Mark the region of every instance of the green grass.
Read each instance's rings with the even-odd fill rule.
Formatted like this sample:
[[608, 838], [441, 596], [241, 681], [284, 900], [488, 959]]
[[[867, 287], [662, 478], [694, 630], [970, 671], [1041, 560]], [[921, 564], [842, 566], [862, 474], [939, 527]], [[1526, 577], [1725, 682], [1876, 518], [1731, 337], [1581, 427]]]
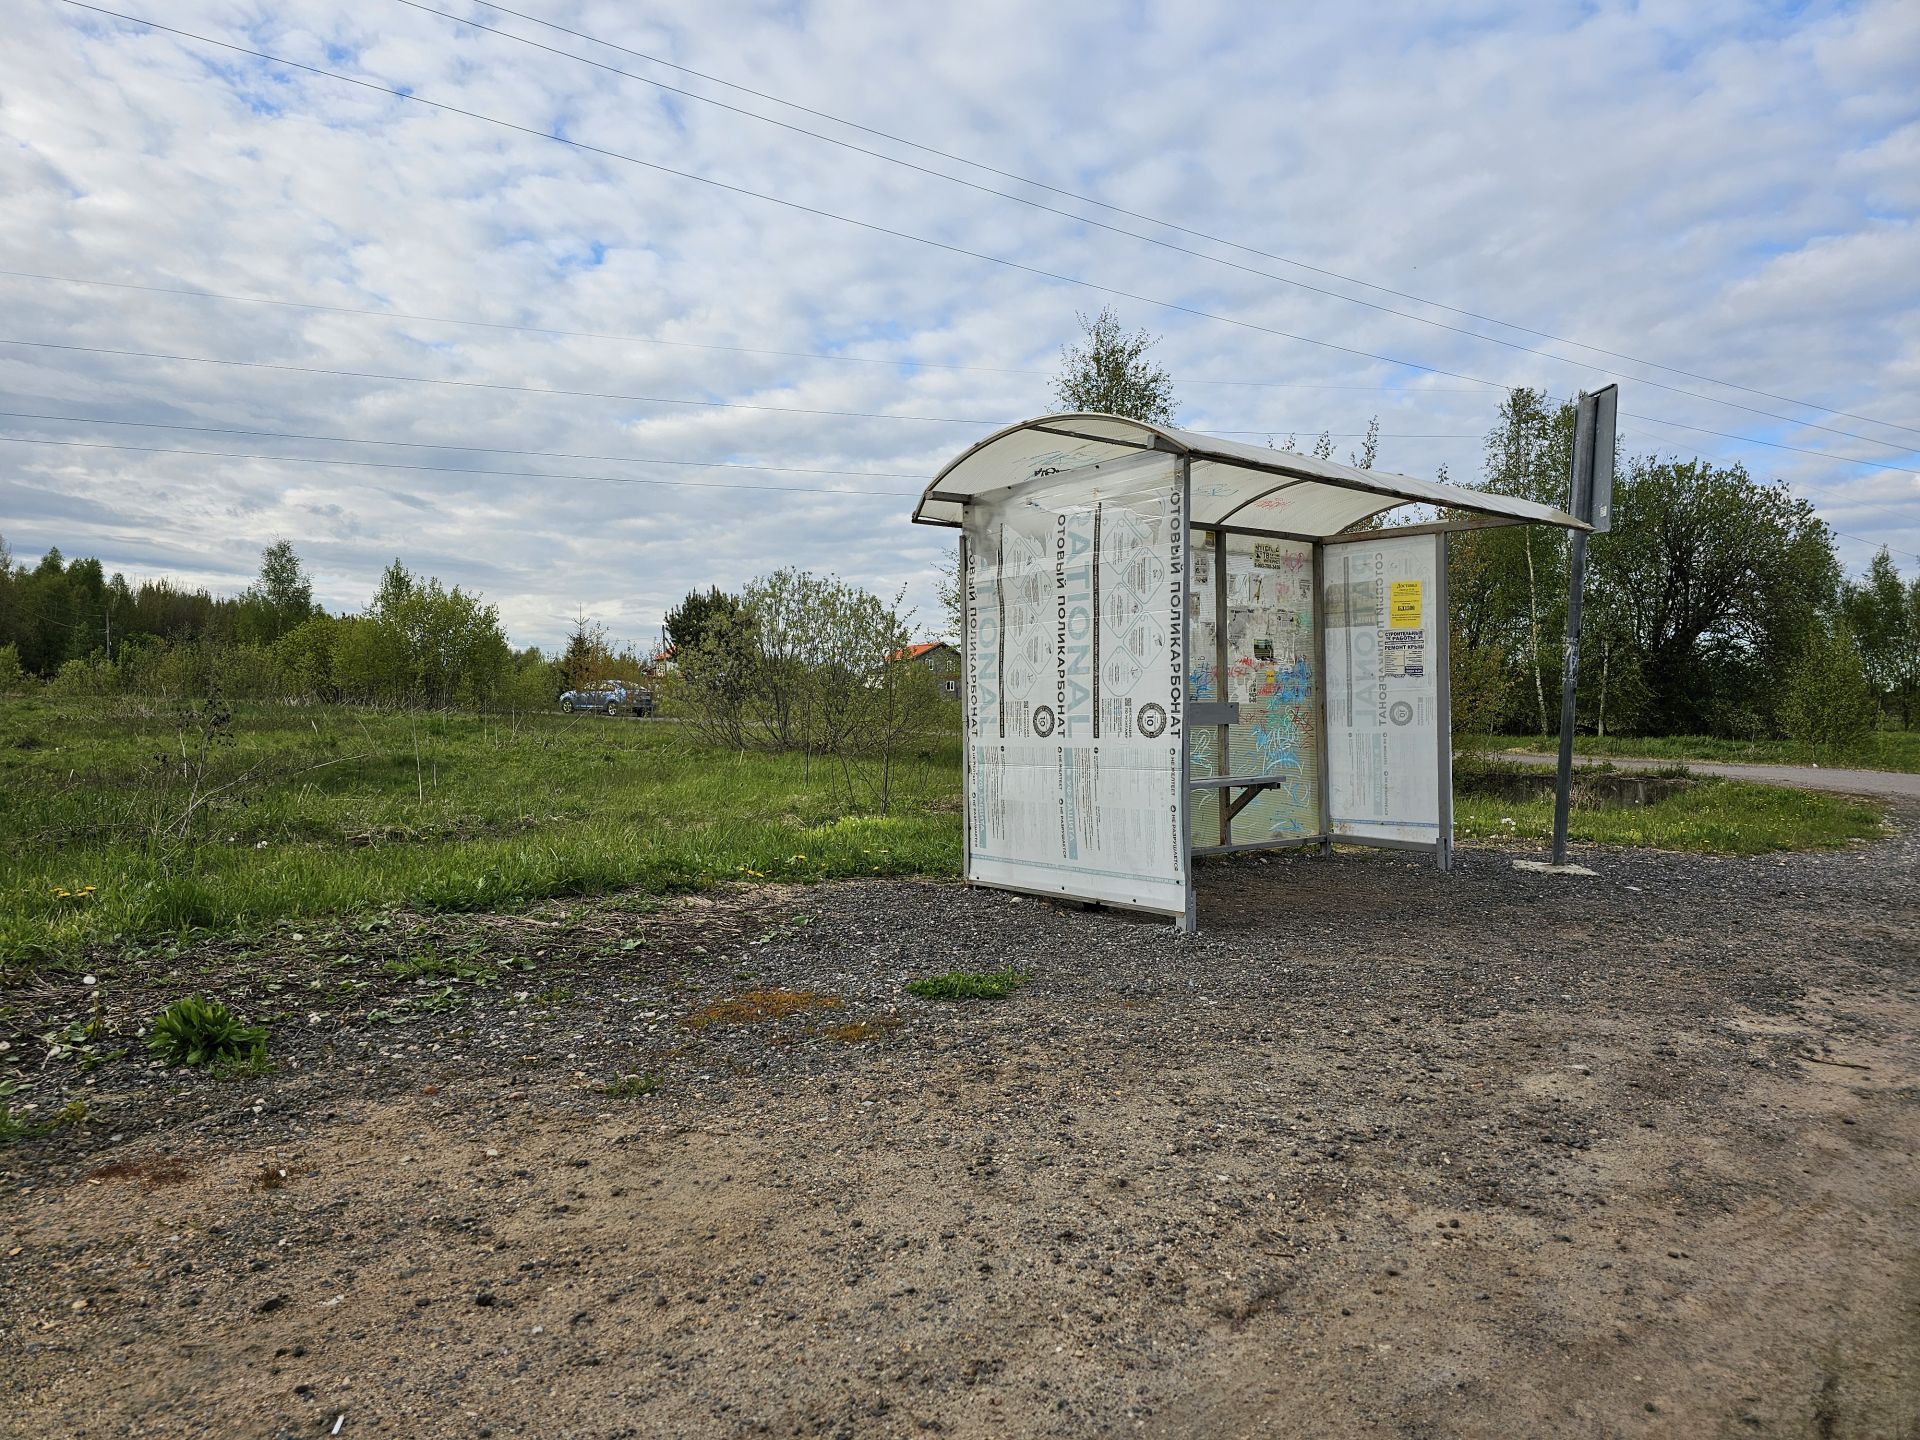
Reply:
[[738, 755], [698, 745], [682, 726], [590, 717], [386, 714], [342, 707], [236, 706], [229, 739], [216, 745], [198, 792], [225, 785], [197, 808], [179, 757], [200, 739], [175, 706], [131, 700], [62, 703], [37, 696], [0, 701], [0, 962], [74, 959], [90, 944], [202, 932], [255, 934], [274, 926], [392, 909], [500, 910], [551, 897], [638, 888], [664, 894], [737, 879], [809, 882], [850, 876], [959, 873], [958, 741], [945, 736], [912, 746], [897, 765], [891, 814], [879, 817], [849, 798], [836, 772], [793, 756]]
[[954, 971], [910, 981], [904, 986], [908, 992], [921, 998], [943, 1000], [1001, 999], [1009, 995], [1026, 983], [1029, 978], [1028, 971], [1009, 968], [991, 972]]
[[[1920, 773], [1920, 731], [1882, 730], [1874, 732], [1859, 748], [1843, 754], [1815, 754], [1784, 739], [1736, 740], [1705, 736], [1619, 737], [1576, 736], [1575, 754], [1597, 758], [1620, 757], [1768, 764], [1809, 764]], [[1493, 752], [1516, 749], [1550, 753], [1557, 749], [1557, 736], [1459, 736], [1459, 749]]]
[[[872, 875], [958, 875], [960, 867], [958, 740], [946, 735], [915, 743], [898, 761], [892, 812], [882, 817], [848, 795], [837, 772], [794, 756], [740, 755], [699, 745], [684, 726], [592, 717], [388, 714], [342, 707], [243, 705], [214, 730], [205, 766], [192, 762], [208, 727], [176, 705], [132, 699], [61, 702], [38, 695], [0, 700], [0, 965], [77, 962], [89, 947], [212, 934], [243, 937], [349, 916], [370, 921], [389, 909], [499, 911], [554, 897], [635, 890], [664, 895], [733, 880], [803, 882]], [[1616, 843], [1748, 853], [1878, 834], [1878, 813], [1855, 802], [1751, 787], [1703, 788], [1647, 810], [1581, 813], [1575, 834]], [[1546, 834], [1547, 805], [1461, 800], [1461, 836]], [[426, 952], [395, 962], [428, 1004], [436, 987], [487, 983], [469, 957]], [[1009, 991], [1021, 978], [1002, 972], [965, 998]], [[1696, 748], [1691, 741], [1666, 741], [1662, 756]], [[948, 975], [914, 983], [938, 986], [967, 979]], [[1888, 747], [1914, 737], [1881, 735]]]
[[[1691, 788], [1642, 808], [1576, 809], [1570, 814], [1569, 831], [1572, 840], [1675, 851], [1696, 851], [1740, 855], [1840, 846], [1852, 840], [1877, 838], [1885, 832], [1881, 809], [1865, 801], [1814, 792], [1759, 786], [1740, 781], [1704, 778]], [[1460, 839], [1551, 838], [1553, 806], [1551, 794], [1525, 801], [1460, 793], [1455, 800], [1456, 837]]]

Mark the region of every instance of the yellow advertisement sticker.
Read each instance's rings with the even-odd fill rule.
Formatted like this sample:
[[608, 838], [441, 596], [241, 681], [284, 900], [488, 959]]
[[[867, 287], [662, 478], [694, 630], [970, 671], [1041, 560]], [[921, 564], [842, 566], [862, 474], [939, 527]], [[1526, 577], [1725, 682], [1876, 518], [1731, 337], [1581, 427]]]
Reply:
[[1389, 608], [1389, 630], [1417, 629], [1421, 627], [1422, 593], [1422, 582], [1418, 580], [1394, 580], [1390, 585]]

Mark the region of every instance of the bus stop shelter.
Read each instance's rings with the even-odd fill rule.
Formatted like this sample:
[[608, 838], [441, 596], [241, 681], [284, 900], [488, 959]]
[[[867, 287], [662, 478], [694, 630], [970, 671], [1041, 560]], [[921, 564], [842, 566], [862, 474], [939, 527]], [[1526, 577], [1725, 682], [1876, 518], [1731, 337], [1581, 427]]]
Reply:
[[[1192, 857], [1290, 846], [1347, 843], [1418, 848], [1451, 865], [1452, 828], [1446, 574], [1450, 533], [1510, 523], [1590, 528], [1550, 506], [1108, 415], [1079, 413], [1044, 416], [997, 431], [948, 463], [920, 497], [915, 522], [961, 529], [966, 876], [968, 883], [1144, 910], [1194, 928]], [[1356, 528], [1405, 505], [1431, 506], [1443, 518], [1383, 528]]]

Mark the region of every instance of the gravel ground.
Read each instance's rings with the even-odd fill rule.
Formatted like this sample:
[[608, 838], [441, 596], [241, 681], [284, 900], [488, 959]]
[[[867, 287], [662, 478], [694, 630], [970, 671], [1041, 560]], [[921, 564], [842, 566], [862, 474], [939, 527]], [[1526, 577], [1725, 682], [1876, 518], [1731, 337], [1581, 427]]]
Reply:
[[[1516, 873], [1511, 850], [1466, 846], [1451, 877], [1387, 851], [1206, 866], [1196, 941], [1147, 922], [926, 882], [744, 890], [660, 906], [624, 897], [507, 916], [399, 917], [254, 945], [94, 957], [93, 973], [17, 982], [2, 995], [0, 1072], [42, 1120], [79, 1095], [89, 1117], [0, 1151], [0, 1433], [41, 1436], [1730, 1436], [1887, 1437], [1920, 1435], [1920, 840], [1920, 808], [1899, 807], [1890, 840], [1834, 853], [1735, 860], [1587, 849], [1598, 880]], [[135, 1030], [165, 1000], [198, 989], [273, 1017], [273, 1072], [232, 1080], [148, 1068]], [[1032, 976], [1001, 1002], [933, 1003], [904, 993], [909, 977], [1009, 964]], [[88, 1019], [102, 1030], [46, 1064], [44, 1035]], [[387, 967], [426, 954], [443, 973], [403, 978]]]

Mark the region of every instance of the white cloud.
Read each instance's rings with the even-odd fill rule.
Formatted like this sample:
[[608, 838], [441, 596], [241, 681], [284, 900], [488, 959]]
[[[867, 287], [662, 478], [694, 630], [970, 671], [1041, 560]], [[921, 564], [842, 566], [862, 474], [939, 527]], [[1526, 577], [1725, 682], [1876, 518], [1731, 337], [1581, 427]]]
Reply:
[[[1622, 351], [1866, 415], [1920, 425], [1914, 167], [1920, 27], [1900, 1], [1770, 18], [1741, 6], [1468, 7], [1357, 14], [1192, 3], [1141, 10], [1123, 24], [1101, 6], [690, 3], [639, 16], [622, 4], [543, 2], [552, 19], [831, 112], [1264, 249]], [[1050, 407], [1046, 370], [1101, 295], [135, 28], [49, 0], [32, 0], [0, 55], [0, 267], [738, 347], [938, 361], [979, 370], [902, 369], [336, 315], [0, 278], [6, 337], [476, 382], [999, 422]], [[389, 558], [486, 590], [518, 638], [551, 644], [582, 603], [637, 640], [685, 590], [795, 563], [931, 599], [928, 568], [946, 537], [907, 525], [914, 483], [374, 448], [9, 420], [0, 433], [189, 448], [797, 487], [781, 494], [0, 445], [0, 526], [19, 555], [54, 544], [128, 570], [237, 587], [273, 537], [292, 537], [334, 605], [359, 605]], [[155, 19], [823, 209], [1130, 291], [1487, 379], [1569, 390], [1604, 373], [1588, 351], [1560, 364], [1158, 249], [768, 127], [404, 7], [179, 0]], [[0, 347], [0, 409], [421, 442], [925, 475], [980, 433], [972, 426], [645, 404]], [[1134, 303], [1123, 319], [1165, 333], [1161, 354], [1178, 377], [1342, 388], [1181, 387], [1182, 419], [1200, 429], [1357, 432], [1378, 412], [1390, 469], [1476, 475], [1478, 440], [1493, 416], [1497, 392]], [[1669, 451], [1713, 453], [1789, 479], [1848, 531], [1920, 552], [1913, 478], [1629, 422]], [[1920, 458], [1633, 383], [1639, 373], [1698, 391], [1700, 382], [1624, 367], [1626, 410], [1920, 469]], [[448, 8], [753, 109], [776, 107], [449, 0]], [[1907, 445], [1920, 436], [1715, 390], [1728, 397]], [[1345, 290], [1285, 264], [1220, 249], [1237, 262]], [[879, 149], [897, 148], [822, 119], [781, 117]], [[1479, 322], [1372, 293], [1368, 298], [1476, 330]], [[1056, 197], [970, 171], [969, 177], [1073, 209]], [[838, 484], [901, 498], [802, 493]]]

